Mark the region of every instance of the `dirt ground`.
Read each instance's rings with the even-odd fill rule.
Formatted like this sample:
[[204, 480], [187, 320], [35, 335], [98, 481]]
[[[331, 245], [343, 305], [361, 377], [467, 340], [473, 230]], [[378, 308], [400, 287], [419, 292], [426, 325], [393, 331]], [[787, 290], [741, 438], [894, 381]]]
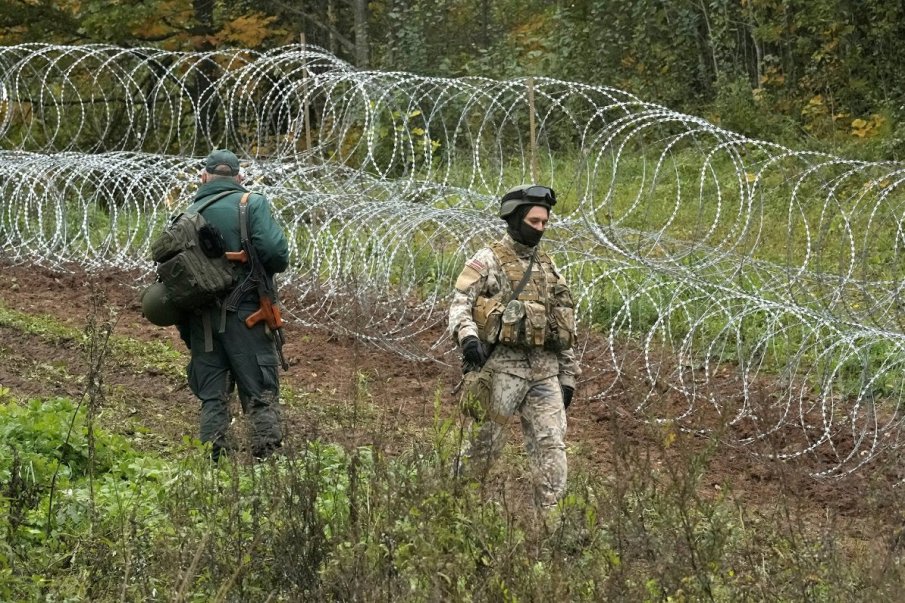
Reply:
[[[317, 436], [348, 444], [380, 443], [386, 450], [404, 450], [417, 438], [428, 437], [435, 422], [435, 399], [440, 399], [440, 415], [457, 417], [452, 391], [460, 376], [456, 368], [432, 361], [413, 362], [365, 343], [291, 323], [287, 324], [285, 352], [291, 370], [281, 374], [290, 445]], [[897, 462], [886, 458], [841, 479], [817, 479], [808, 475], [815, 459], [781, 462], [755, 457], [750, 450], [718, 443], [714, 458], [705, 468], [701, 489], [715, 493], [731, 482], [734, 497], [741, 505], [769, 506], [781, 497], [807, 516], [839, 518], [851, 537], [870, 539], [877, 534], [864, 533], [884, 519], [895, 521]], [[569, 413], [568, 445], [571, 465], [604, 475], [612, 474], [618, 449], [641, 456], [648, 455], [653, 468], [706, 448], [713, 439], [687, 432], [668, 432], [641, 421], [633, 407], [633, 377], [642, 373], [641, 367], [624, 366], [622, 380], [606, 372], [607, 361], [586, 353], [582, 361], [594, 379], [581, 384]], [[84, 329], [94, 300], [102, 299], [119, 313], [113, 336], [171, 343], [177, 349], [186, 352], [174, 328], [155, 327], [141, 317], [135, 276], [124, 272], [90, 276], [74, 266], [69, 273], [34, 266], [0, 263], [0, 306], [34, 315], [47, 315], [80, 331]], [[164, 450], [197, 433], [198, 404], [179, 375], [125, 361], [108, 360], [104, 374], [106, 398], [101, 417], [107, 427], [134, 439], [137, 445]], [[56, 396], [82, 397], [88, 365], [82, 348], [74, 339], [54, 341], [0, 324], [0, 385], [19, 397]], [[588, 402], [585, 391], [600, 391], [603, 382], [609, 384], [607, 398]], [[738, 396], [737, 385], [727, 376], [724, 395]], [[520, 444], [517, 421], [512, 422], [511, 442]], [[717, 421], [698, 412], [695, 421]], [[681, 406], [685, 401], [664, 399], [663, 403]], [[700, 425], [712, 431], [717, 425]]]

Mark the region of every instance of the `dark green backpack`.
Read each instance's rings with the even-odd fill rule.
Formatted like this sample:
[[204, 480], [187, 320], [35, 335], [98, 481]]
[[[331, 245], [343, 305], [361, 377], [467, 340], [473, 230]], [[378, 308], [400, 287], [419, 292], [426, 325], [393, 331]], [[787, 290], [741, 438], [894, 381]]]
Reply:
[[191, 310], [205, 306], [220, 298], [233, 289], [236, 283], [236, 271], [235, 264], [226, 259], [222, 235], [214, 226], [208, 223], [200, 213], [211, 204], [236, 191], [226, 191], [205, 202], [195, 211], [182, 212], [171, 219], [163, 231], [151, 244], [152, 260], [157, 263], [157, 276], [166, 288], [167, 296], [172, 303], [184, 310]]

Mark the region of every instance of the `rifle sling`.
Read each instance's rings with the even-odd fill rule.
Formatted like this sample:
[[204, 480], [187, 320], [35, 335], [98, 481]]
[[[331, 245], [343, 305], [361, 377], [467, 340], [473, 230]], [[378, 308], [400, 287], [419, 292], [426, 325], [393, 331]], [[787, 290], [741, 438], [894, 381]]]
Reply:
[[[251, 192], [245, 192], [239, 202], [240, 248], [246, 251], [249, 270], [248, 276], [243, 283], [236, 287], [222, 305], [221, 324], [221, 332], [225, 331], [226, 310], [235, 310], [241, 296], [253, 286], [257, 286], [259, 297], [265, 295], [267, 291], [269, 278], [259, 260], [256, 251], [248, 233], [248, 202]], [[283, 370], [289, 370], [282, 352], [282, 337], [279, 326], [273, 332], [273, 336], [276, 343], [276, 348]], [[275, 288], [270, 295], [272, 304], [278, 303]], [[259, 278], [254, 277], [256, 270], [260, 272]]]
[[531, 275], [536, 256], [536, 247], [531, 256], [528, 267], [525, 273], [513, 291], [509, 301], [510, 302], [516, 299], [524, 289]]
[[[251, 193], [246, 191], [242, 196], [239, 202], [240, 249], [246, 249], [246, 243], [251, 244], [248, 239], [247, 214], [247, 203]], [[236, 309], [239, 300], [244, 292], [244, 283], [234, 289], [221, 306], [221, 313], [219, 331], [221, 333], [225, 332], [226, 320], [226, 314], [228, 309]], [[247, 260], [251, 268], [251, 254], [247, 254]]]

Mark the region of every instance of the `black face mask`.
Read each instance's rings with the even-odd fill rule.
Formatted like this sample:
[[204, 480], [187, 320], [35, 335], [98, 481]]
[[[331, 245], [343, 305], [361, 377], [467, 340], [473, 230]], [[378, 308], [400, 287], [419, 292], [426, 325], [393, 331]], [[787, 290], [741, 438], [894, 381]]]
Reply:
[[517, 242], [530, 247], [536, 247], [545, 232], [532, 227], [527, 223], [522, 220], [518, 223], [517, 229], [510, 224], [507, 229], [510, 236]]

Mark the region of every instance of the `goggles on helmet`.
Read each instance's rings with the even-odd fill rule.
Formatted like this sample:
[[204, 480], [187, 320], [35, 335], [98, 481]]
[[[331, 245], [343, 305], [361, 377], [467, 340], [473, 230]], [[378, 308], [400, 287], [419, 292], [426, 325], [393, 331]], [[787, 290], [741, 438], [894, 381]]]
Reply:
[[501, 199], [501, 203], [511, 200], [523, 200], [536, 201], [551, 207], [556, 204], [556, 195], [553, 189], [546, 187], [537, 185], [509, 192]]

